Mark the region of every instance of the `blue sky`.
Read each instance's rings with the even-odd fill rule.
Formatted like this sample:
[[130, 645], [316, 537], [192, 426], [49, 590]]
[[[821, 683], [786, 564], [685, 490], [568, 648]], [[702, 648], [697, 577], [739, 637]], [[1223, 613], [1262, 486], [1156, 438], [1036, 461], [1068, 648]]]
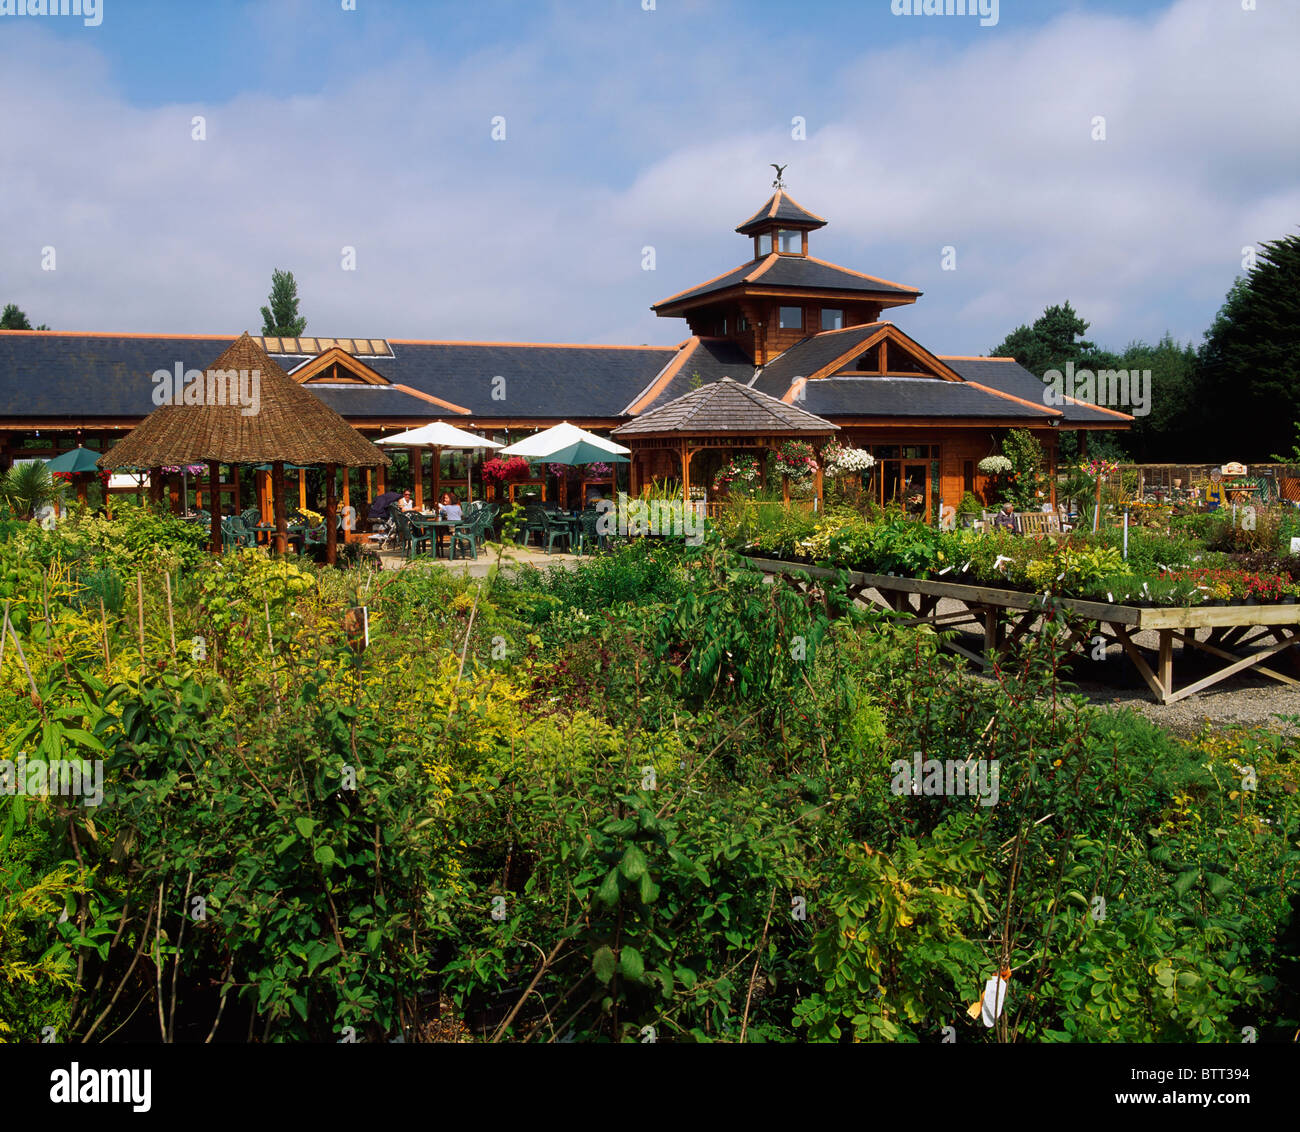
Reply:
[[[648, 305], [747, 260], [750, 246], [731, 230], [771, 193], [769, 161], [786, 162], [789, 192], [831, 224], [812, 236], [812, 254], [926, 291], [894, 321], [939, 353], [982, 354], [1048, 304], [1068, 299], [1094, 324], [1090, 336], [1111, 347], [1169, 332], [1197, 342], [1241, 266], [1242, 249], [1300, 226], [1299, 3], [1264, 0], [1247, 12], [1238, 0], [1001, 0], [994, 27], [969, 16], [894, 16], [890, 0], [791, 3], [642, 0], [407, 2], [308, 0], [216, 3], [104, 0], [100, 27], [63, 17], [0, 17], [0, 95], [9, 109], [0, 172], [9, 206], [0, 211], [0, 296], [58, 329], [257, 333], [273, 266], [296, 271], [310, 334], [454, 339], [672, 343], [686, 334], [684, 322], [654, 318]], [[956, 248], [957, 271], [941, 270], [943, 248]], [[56, 248], [57, 270], [42, 270], [43, 248]], [[505, 141], [490, 137], [495, 116], [506, 118]], [[355, 248], [356, 271], [343, 270], [343, 248]], [[206, 138], [192, 139], [193, 116], [205, 118]], [[1095, 116], [1106, 117], [1106, 140], [1093, 139]], [[644, 247], [655, 248], [655, 271], [642, 270]], [[791, 137], [794, 118], [805, 119], [806, 138]]]

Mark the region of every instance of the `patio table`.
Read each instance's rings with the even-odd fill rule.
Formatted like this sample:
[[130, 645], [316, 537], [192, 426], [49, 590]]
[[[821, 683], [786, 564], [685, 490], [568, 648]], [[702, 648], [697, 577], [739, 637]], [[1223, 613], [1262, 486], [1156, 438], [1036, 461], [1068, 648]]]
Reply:
[[451, 528], [459, 525], [464, 520], [456, 521], [427, 517], [422, 514], [407, 512], [407, 520], [421, 534], [432, 532], [435, 539], [435, 557], [438, 557], [438, 542], [449, 537]]

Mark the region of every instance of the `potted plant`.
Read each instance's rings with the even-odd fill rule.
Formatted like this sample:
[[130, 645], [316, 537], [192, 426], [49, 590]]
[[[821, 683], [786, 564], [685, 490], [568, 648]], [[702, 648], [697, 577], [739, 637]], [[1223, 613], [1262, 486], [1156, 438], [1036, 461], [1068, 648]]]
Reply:
[[980, 500], [973, 492], [968, 491], [963, 494], [957, 508], [958, 519], [961, 527], [969, 529], [980, 519], [983, 512], [983, 506]]

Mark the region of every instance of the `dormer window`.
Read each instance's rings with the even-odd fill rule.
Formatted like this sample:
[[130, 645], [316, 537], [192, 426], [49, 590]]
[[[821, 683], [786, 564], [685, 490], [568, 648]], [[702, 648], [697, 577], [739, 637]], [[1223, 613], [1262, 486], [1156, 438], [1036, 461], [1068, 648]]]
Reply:
[[786, 254], [802, 254], [803, 236], [802, 231], [789, 229], [780, 229], [778, 234], [779, 240], [779, 251]]

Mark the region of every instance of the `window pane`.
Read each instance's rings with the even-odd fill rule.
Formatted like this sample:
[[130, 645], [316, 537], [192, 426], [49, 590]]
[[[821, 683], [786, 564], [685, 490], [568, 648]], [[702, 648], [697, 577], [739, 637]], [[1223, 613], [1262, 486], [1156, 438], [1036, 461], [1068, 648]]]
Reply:
[[788, 307], [782, 306], [780, 310], [780, 318], [779, 323], [780, 329], [803, 329], [802, 307]]
[[843, 328], [843, 310], [823, 308], [821, 312], [821, 326], [822, 330], [838, 330]]
[[779, 251], [789, 253], [802, 253], [802, 236], [800, 232], [795, 230], [779, 230]]
[[773, 243], [771, 232], [764, 232], [758, 237], [759, 255], [766, 255], [772, 253]]

